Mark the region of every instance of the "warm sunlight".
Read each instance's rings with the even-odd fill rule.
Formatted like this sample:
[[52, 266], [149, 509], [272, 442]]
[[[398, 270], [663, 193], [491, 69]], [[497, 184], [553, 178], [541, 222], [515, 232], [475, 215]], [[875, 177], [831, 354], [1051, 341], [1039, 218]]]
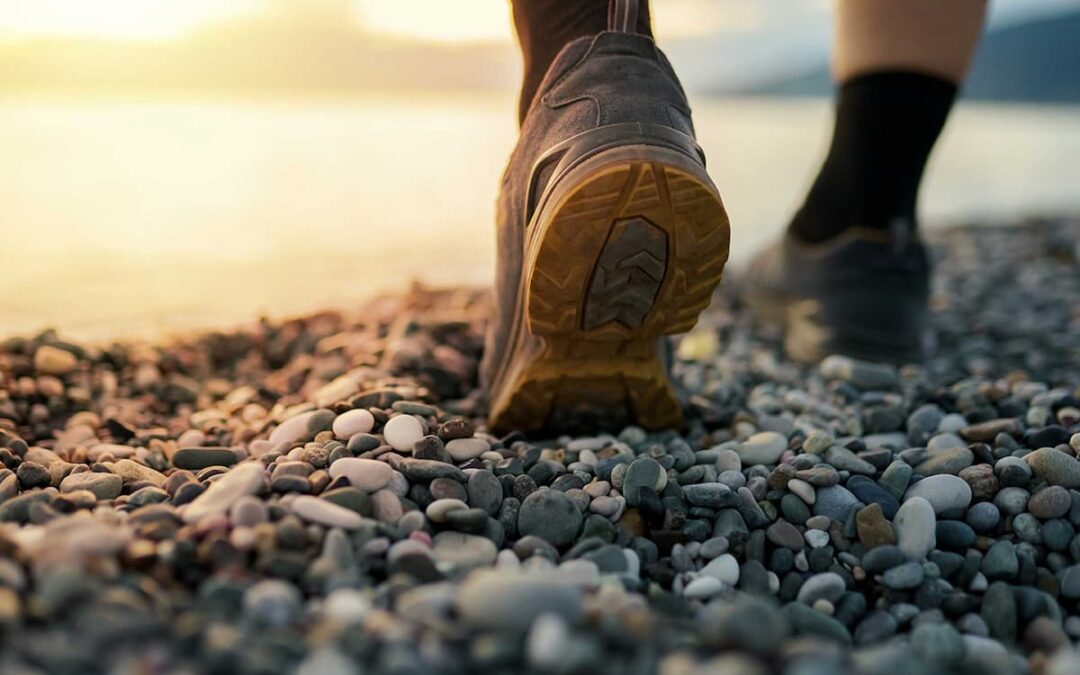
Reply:
[[362, 24], [370, 30], [397, 37], [450, 42], [509, 40], [511, 36], [509, 3], [504, 0], [436, 0], [357, 0], [357, 12]]
[[154, 40], [176, 37], [209, 19], [251, 12], [263, 4], [258, 0], [0, 0], [0, 36], [30, 37], [37, 36], [72, 36], [135, 40]]

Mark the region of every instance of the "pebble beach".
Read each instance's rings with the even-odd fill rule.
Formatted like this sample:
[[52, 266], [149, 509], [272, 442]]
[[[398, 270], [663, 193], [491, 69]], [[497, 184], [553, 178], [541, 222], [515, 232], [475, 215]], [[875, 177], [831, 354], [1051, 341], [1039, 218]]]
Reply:
[[488, 434], [476, 373], [491, 308], [484, 290], [412, 288], [347, 311], [329, 311], [152, 343], [75, 344], [58, 332], [0, 338], [0, 674], [124, 674], [464, 675], [474, 673], [725, 675], [1080, 674], [1080, 218], [1047, 219], [929, 230], [935, 261], [932, 359], [900, 368], [834, 356], [808, 366], [784, 360], [779, 332], [742, 306], [737, 270], [729, 274], [698, 326], [677, 344], [673, 374], [686, 408], [681, 430], [650, 432], [635, 427], [553, 438]]

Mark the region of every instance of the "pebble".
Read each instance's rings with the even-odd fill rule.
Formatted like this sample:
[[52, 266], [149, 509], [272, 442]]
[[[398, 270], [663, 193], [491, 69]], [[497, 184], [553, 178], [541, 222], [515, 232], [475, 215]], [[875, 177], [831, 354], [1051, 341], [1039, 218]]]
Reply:
[[87, 472], [68, 475], [61, 483], [60, 488], [61, 493], [69, 493], [81, 490], [86, 490], [92, 493], [98, 500], [107, 500], [114, 499], [120, 495], [123, 488], [123, 481], [121, 477], [110, 473]]
[[490, 450], [490, 445], [487, 441], [477, 438], [460, 438], [449, 441], [445, 446], [446, 450], [454, 461], [459, 462], [465, 462], [479, 457]]
[[936, 544], [936, 524], [934, 508], [926, 498], [915, 496], [906, 500], [897, 513], [893, 521], [897, 542], [900, 550], [911, 560], [923, 560]]
[[552, 574], [484, 571], [472, 573], [462, 584], [456, 598], [455, 606], [465, 623], [485, 630], [506, 630], [522, 632], [528, 630], [539, 617], [549, 615], [557, 617], [569, 626], [580, 625], [585, 615], [580, 591]]
[[782, 435], [776, 432], [767, 431], [755, 434], [737, 446], [736, 450], [743, 465], [748, 466], [759, 464], [770, 465], [775, 464], [786, 449], [788, 445], [787, 439]]
[[354, 487], [369, 493], [374, 493], [388, 486], [393, 478], [393, 469], [386, 463], [381, 461], [361, 458], [345, 457], [332, 463], [329, 468], [329, 474], [333, 479], [344, 478]]
[[274, 445], [291, 445], [310, 438], [321, 431], [329, 429], [335, 417], [331, 410], [320, 409], [301, 413], [287, 419], [277, 426], [267, 439]]
[[812, 605], [819, 600], [826, 600], [831, 603], [835, 603], [845, 591], [846, 586], [842, 577], [832, 572], [827, 572], [813, 575], [805, 581], [799, 590], [796, 600], [807, 605]]
[[172, 456], [172, 462], [175, 467], [183, 469], [198, 470], [213, 466], [231, 466], [238, 461], [238, 455], [228, 448], [203, 448], [181, 448]]
[[1068, 513], [1072, 505], [1072, 498], [1068, 490], [1058, 485], [1054, 485], [1043, 489], [1033, 494], [1026, 504], [1027, 509], [1032, 515], [1045, 520], [1063, 517]]
[[959, 510], [965, 509], [971, 504], [972, 494], [970, 486], [961, 478], [951, 475], [934, 475], [925, 478], [911, 485], [905, 495], [905, 503], [914, 498], [921, 498], [930, 503], [935, 513], [953, 512]]
[[1032, 468], [1036, 476], [1049, 484], [1072, 489], [1080, 489], [1080, 462], [1076, 458], [1052, 448], [1042, 448], [1027, 455], [1023, 458]]
[[844, 522], [851, 511], [862, 507], [863, 505], [850, 491], [839, 485], [831, 486], [817, 489], [815, 502], [813, 508], [814, 515], [824, 515], [835, 521]]
[[578, 536], [583, 520], [582, 514], [572, 500], [564, 493], [549, 489], [541, 489], [532, 493], [522, 501], [518, 516], [517, 529], [520, 534], [536, 536], [557, 547], [567, 546]]
[[299, 495], [291, 503], [291, 509], [293, 513], [308, 521], [331, 527], [338, 527], [349, 530], [359, 528], [363, 523], [363, 518], [353, 511], [323, 499], [306, 495]]
[[197, 497], [183, 513], [183, 519], [189, 523], [193, 523], [205, 517], [227, 512], [232, 505], [242, 497], [256, 494], [263, 489], [266, 481], [262, 465], [257, 463], [243, 463], [212, 484], [208, 490]]
[[420, 420], [412, 415], [402, 414], [391, 418], [386, 424], [383, 430], [384, 437], [389, 445], [399, 452], [411, 452], [414, 446], [424, 435], [424, 427]]
[[371, 432], [375, 424], [374, 416], [367, 409], [357, 408], [338, 415], [334, 420], [331, 428], [336, 438], [343, 441], [348, 440], [357, 434], [365, 434]]

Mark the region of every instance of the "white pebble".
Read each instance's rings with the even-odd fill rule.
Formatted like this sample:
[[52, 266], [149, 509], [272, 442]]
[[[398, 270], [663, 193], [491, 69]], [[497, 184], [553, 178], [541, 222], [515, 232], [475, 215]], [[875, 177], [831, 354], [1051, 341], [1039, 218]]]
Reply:
[[413, 416], [403, 414], [391, 418], [384, 427], [383, 434], [387, 443], [400, 452], [412, 452], [415, 445], [424, 435], [424, 428], [420, 420]]
[[347, 440], [357, 433], [369, 433], [374, 426], [375, 422], [374, 416], [367, 409], [352, 409], [336, 417], [333, 423], [332, 428], [335, 437], [340, 440]]

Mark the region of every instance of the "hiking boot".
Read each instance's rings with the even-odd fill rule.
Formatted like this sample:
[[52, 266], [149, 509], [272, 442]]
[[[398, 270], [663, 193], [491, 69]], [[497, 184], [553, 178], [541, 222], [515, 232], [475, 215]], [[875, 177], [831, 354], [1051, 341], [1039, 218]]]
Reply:
[[864, 360], [901, 364], [921, 362], [925, 354], [925, 336], [928, 314], [930, 264], [925, 246], [911, 235], [912, 227], [899, 221], [889, 231], [854, 227], [822, 243], [805, 243], [790, 233], [753, 259], [746, 277], [745, 300], [765, 318], [785, 323], [785, 351], [792, 360], [813, 363], [831, 354], [842, 354]]
[[568, 43], [553, 61], [523, 121], [519, 142], [509, 160], [498, 204], [496, 306], [481, 372], [488, 393], [490, 426], [496, 430], [617, 430], [633, 422], [654, 430], [680, 424], [681, 407], [669, 382], [661, 337], [690, 330], [719, 282], [728, 253], [729, 223], [718, 193], [705, 170], [703, 153], [695, 141], [686, 97], [667, 59], [649, 37], [628, 32], [635, 3], [613, 0], [609, 30]]

